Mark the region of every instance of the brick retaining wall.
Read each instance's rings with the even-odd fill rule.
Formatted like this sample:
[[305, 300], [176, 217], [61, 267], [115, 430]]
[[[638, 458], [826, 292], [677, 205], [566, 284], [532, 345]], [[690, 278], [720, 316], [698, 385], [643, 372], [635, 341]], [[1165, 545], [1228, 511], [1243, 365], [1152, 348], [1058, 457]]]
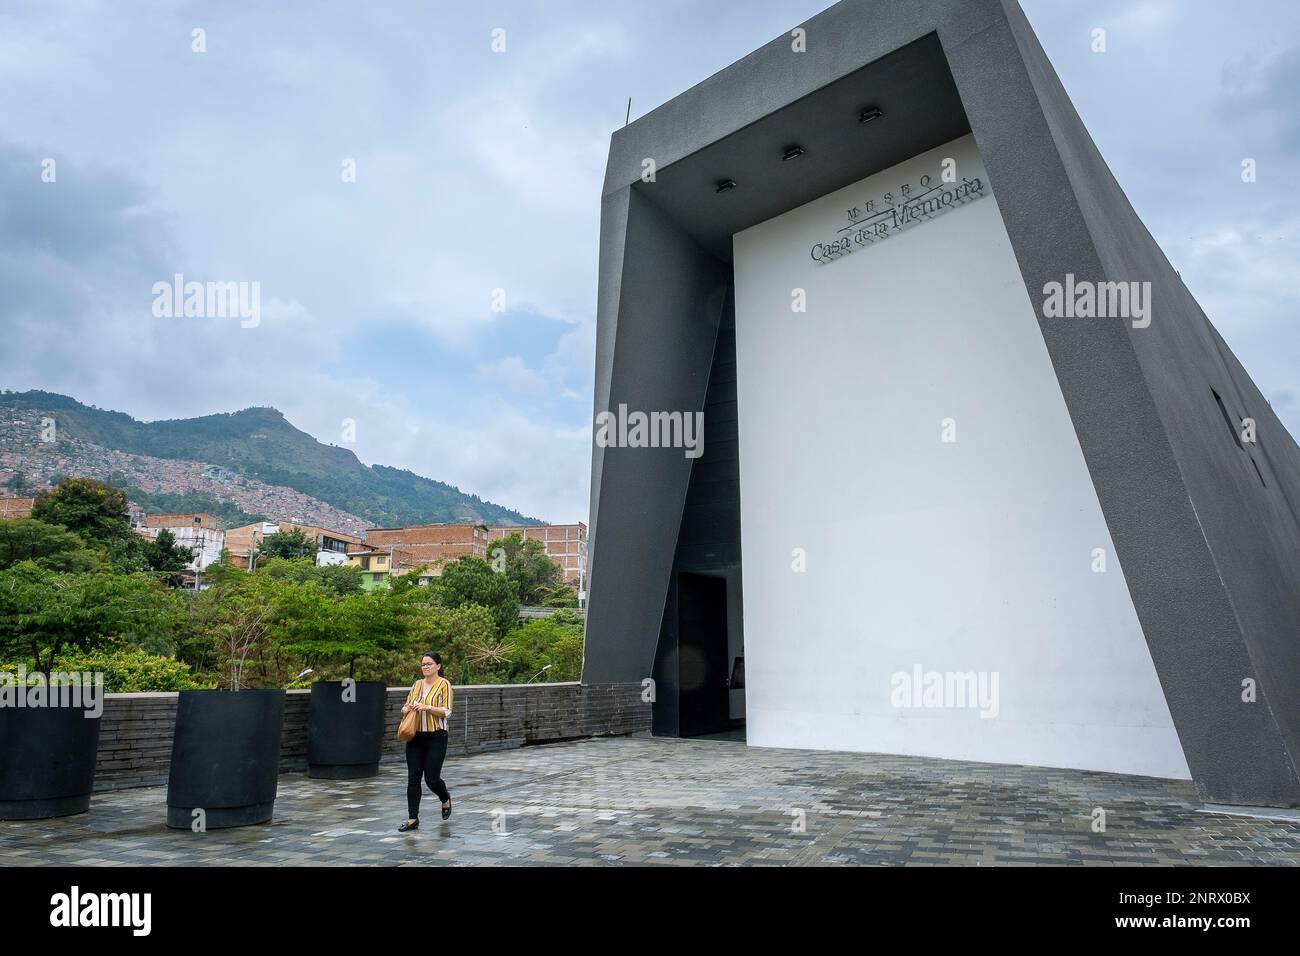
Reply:
[[[642, 701], [640, 683], [585, 685], [574, 682], [523, 685], [484, 685], [456, 687], [449, 733], [449, 754], [460, 754], [583, 737], [649, 732], [652, 707]], [[178, 693], [105, 694], [94, 789], [99, 790], [165, 784], [167, 779]], [[281, 772], [305, 771], [309, 690], [291, 690], [287, 692], [281, 747]], [[388, 690], [384, 762], [403, 760], [404, 746], [394, 736], [408, 687]]]

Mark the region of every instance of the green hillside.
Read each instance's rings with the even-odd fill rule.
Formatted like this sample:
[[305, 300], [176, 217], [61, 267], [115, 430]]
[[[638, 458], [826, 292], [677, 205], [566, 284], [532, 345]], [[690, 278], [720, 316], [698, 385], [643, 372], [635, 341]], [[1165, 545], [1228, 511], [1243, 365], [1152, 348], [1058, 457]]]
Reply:
[[322, 444], [293, 426], [276, 409], [261, 407], [188, 419], [142, 423], [123, 413], [93, 408], [64, 395], [35, 391], [0, 393], [0, 408], [35, 409], [54, 417], [61, 434], [127, 453], [219, 465], [267, 483], [289, 487], [382, 526], [425, 523], [477, 521], [491, 525], [539, 524], [536, 519], [403, 469], [363, 465], [349, 449]]

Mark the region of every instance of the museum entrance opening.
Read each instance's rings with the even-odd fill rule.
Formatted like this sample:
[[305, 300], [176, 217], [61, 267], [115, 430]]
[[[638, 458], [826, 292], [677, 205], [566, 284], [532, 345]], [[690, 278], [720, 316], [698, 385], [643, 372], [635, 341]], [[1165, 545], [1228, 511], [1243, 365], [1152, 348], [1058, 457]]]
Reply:
[[730, 715], [730, 692], [732, 664], [728, 651], [727, 583], [726, 578], [692, 573], [681, 573], [678, 578], [679, 735], [685, 737], [727, 733], [732, 730]]

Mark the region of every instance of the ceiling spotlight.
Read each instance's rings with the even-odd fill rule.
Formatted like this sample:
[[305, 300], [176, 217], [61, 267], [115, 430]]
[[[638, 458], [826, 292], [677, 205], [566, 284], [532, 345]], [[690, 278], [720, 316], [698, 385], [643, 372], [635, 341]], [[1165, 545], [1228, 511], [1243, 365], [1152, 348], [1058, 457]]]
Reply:
[[783, 161], [788, 161], [804, 155], [805, 151], [803, 147], [798, 145], [793, 145], [786, 148], [782, 156]]
[[716, 182], [716, 193], [722, 193], [735, 188], [737, 185], [735, 181], [730, 179], [726, 179]]
[[859, 123], [866, 123], [879, 118], [883, 115], [883, 111], [877, 107], [868, 107], [861, 112], [859, 119]]

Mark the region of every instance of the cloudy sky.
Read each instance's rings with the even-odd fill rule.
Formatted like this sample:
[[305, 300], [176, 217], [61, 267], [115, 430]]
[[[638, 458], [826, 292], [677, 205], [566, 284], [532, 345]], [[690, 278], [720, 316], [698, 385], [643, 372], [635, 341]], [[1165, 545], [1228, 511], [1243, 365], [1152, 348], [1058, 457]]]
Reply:
[[[155, 2], [0, 0], [0, 387], [48, 389], [152, 421], [270, 404], [323, 442], [342, 442], [342, 420], [356, 421], [355, 451], [363, 461], [406, 467], [548, 520], [587, 520], [599, 200], [609, 133], [623, 122], [629, 96], [635, 118], [825, 8], [826, 0], [552, 0], [458, 3], [454, 0]], [[1023, 5], [1085, 123], [1140, 215], [1293, 434], [1300, 434], [1300, 355], [1297, 230], [1300, 221], [1300, 4], [1287, 0], [1023, 0]], [[249, 329], [232, 320], [155, 318], [152, 285], [177, 273], [189, 279], [261, 283], [261, 323]], [[1258, 183], [1241, 183], [1241, 161], [1257, 160]], [[1093, 28], [1107, 28], [1107, 52], [1091, 52]], [[55, 159], [56, 182], [40, 180], [46, 158]], [[496, 28], [505, 29], [505, 53], [490, 49]], [[195, 28], [205, 30], [206, 53], [193, 52]], [[355, 161], [356, 182], [343, 182], [347, 160]], [[504, 290], [504, 312], [492, 309], [496, 289]]]

